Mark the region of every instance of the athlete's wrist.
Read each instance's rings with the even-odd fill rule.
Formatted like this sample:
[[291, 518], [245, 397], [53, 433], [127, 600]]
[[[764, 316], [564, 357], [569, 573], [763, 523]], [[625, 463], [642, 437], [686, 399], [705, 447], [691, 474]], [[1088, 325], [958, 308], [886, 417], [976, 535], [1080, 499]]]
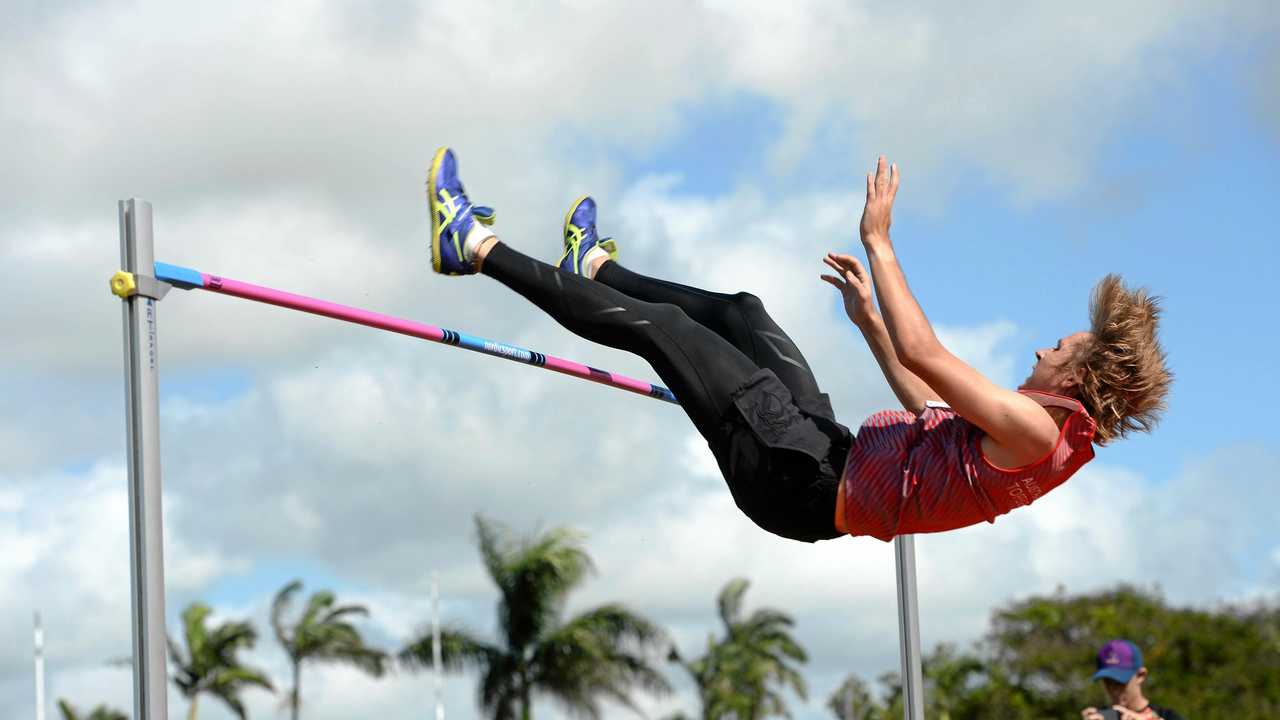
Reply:
[[872, 255], [885, 259], [892, 259], [894, 255], [893, 247], [891, 239], [888, 233], [869, 233], [862, 236], [862, 242], [870, 260]]
[[883, 324], [883, 319], [877, 311], [862, 313], [852, 319], [853, 324], [864, 332], [872, 331]]

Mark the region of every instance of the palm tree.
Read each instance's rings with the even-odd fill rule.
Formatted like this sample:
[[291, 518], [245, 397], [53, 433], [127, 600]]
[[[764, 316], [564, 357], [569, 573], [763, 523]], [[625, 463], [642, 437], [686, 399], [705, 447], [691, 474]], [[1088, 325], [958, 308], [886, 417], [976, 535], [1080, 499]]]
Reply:
[[368, 616], [365, 606], [355, 605], [335, 606], [336, 600], [332, 592], [324, 590], [313, 593], [299, 618], [291, 625], [285, 625], [283, 618], [291, 603], [293, 597], [302, 587], [302, 580], [294, 580], [279, 591], [272, 602], [271, 621], [276, 636], [289, 657], [292, 667], [292, 686], [288, 699], [293, 720], [298, 719], [300, 700], [300, 672], [302, 664], [309, 660], [344, 663], [349, 664], [374, 677], [379, 677], [384, 673], [387, 656], [383, 651], [366, 646], [359, 632], [346, 618], [353, 616]]
[[694, 679], [702, 703], [704, 720], [732, 718], [739, 720], [756, 720], [772, 716], [790, 717], [789, 710], [775, 686], [791, 689], [803, 700], [807, 693], [803, 678], [791, 664], [807, 662], [807, 654], [789, 633], [794, 621], [783, 612], [769, 608], [758, 609], [748, 617], [743, 618], [743, 597], [749, 585], [746, 579], [735, 579], [725, 585], [718, 597], [718, 611], [725, 630], [724, 639], [709, 637], [706, 655], [686, 662], [673, 647], [669, 659], [681, 665]]
[[249, 686], [258, 686], [274, 692], [273, 686], [264, 673], [242, 665], [236, 655], [242, 649], [251, 649], [256, 641], [256, 631], [249, 622], [227, 621], [210, 630], [205, 623], [212, 611], [208, 606], [198, 602], [188, 606], [182, 615], [186, 652], [170, 637], [168, 641], [170, 658], [174, 666], [174, 683], [190, 702], [188, 720], [196, 720], [198, 696], [202, 693], [208, 693], [221, 700], [242, 720], [246, 717], [246, 710], [238, 695]]
[[[657, 694], [671, 691], [668, 682], [649, 662], [648, 655], [666, 645], [665, 635], [654, 623], [618, 604], [606, 604], [561, 621], [566, 597], [593, 568], [577, 534], [563, 527], [516, 542], [478, 515], [476, 519], [481, 554], [488, 573], [499, 589], [498, 619], [501, 638], [490, 643], [454, 626], [441, 631], [441, 656], [445, 669], [452, 671], [470, 668], [480, 671], [479, 701], [486, 715], [495, 720], [530, 719], [534, 693], [552, 697], [573, 714], [592, 720], [602, 717], [599, 700], [603, 697], [636, 710], [630, 694], [633, 685]], [[403, 648], [399, 658], [410, 668], [430, 668], [433, 645], [429, 630]]]
[[105, 705], [99, 705], [92, 710], [87, 716], [82, 716], [64, 699], [59, 699], [58, 703], [58, 707], [62, 716], [63, 720], [128, 720], [128, 716], [124, 713], [110, 708]]

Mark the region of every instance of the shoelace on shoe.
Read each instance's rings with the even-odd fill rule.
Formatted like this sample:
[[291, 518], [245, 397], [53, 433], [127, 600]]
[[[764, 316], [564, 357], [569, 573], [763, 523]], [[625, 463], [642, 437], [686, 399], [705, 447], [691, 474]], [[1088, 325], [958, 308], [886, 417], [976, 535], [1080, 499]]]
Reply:
[[[441, 217], [440, 228], [439, 232], [443, 233], [452, 223], [459, 213], [457, 201], [447, 189], [441, 188], [438, 191], [440, 197], [439, 201], [440, 205], [439, 209]], [[496, 218], [496, 211], [489, 206], [471, 205], [471, 211], [474, 218], [483, 225], [491, 226]], [[455, 252], [459, 258], [463, 257], [462, 240], [455, 231], [451, 238]]]

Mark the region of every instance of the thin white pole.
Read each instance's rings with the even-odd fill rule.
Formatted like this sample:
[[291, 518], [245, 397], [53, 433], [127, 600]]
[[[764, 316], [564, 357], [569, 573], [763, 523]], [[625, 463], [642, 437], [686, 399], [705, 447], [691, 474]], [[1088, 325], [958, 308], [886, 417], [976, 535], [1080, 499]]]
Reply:
[[436, 720], [444, 720], [443, 689], [443, 677], [441, 637], [439, 618], [438, 574], [433, 571], [431, 582], [432, 610], [431, 616], [432, 622], [432, 662], [435, 684], [435, 714]]
[[914, 537], [910, 535], [900, 535], [895, 540], [898, 610], [904, 713], [905, 720], [923, 720], [923, 679], [921, 659], [914, 544]]
[[35, 695], [36, 710], [35, 715], [36, 720], [45, 720], [44, 675], [44, 638], [40, 615], [37, 610], [34, 615]]
[[[157, 333], [156, 324], [157, 299], [140, 292], [123, 298], [124, 359], [127, 427], [133, 666], [135, 720], [167, 720], [167, 684], [159, 430]], [[155, 275], [151, 204], [143, 200], [132, 199], [119, 202], [122, 271], [150, 280]]]

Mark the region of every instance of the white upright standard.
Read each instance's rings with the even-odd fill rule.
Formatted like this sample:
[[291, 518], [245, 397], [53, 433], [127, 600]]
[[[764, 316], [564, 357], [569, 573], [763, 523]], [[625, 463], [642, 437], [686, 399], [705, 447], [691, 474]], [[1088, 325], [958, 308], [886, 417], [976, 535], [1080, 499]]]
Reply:
[[129, 521], [131, 562], [132, 652], [135, 720], [167, 720], [167, 671], [162, 534], [161, 477], [160, 470], [156, 308], [167, 287], [155, 281], [151, 204], [145, 201], [134, 199], [119, 202], [122, 271], [132, 274], [138, 292], [122, 299], [128, 452]]
[[432, 662], [435, 686], [435, 720], [444, 720], [443, 687], [443, 673], [441, 637], [439, 613], [438, 574], [433, 571], [431, 579], [432, 617], [431, 627], [432, 635]]
[[900, 535], [895, 540], [896, 568], [900, 635], [900, 653], [902, 669], [902, 682], [905, 720], [923, 720], [923, 683], [917, 596], [914, 539], [913, 535]]
[[45, 720], [44, 679], [44, 639], [40, 615], [38, 611], [34, 615], [34, 647], [35, 669], [35, 701], [36, 705], [35, 714], [36, 720]]

